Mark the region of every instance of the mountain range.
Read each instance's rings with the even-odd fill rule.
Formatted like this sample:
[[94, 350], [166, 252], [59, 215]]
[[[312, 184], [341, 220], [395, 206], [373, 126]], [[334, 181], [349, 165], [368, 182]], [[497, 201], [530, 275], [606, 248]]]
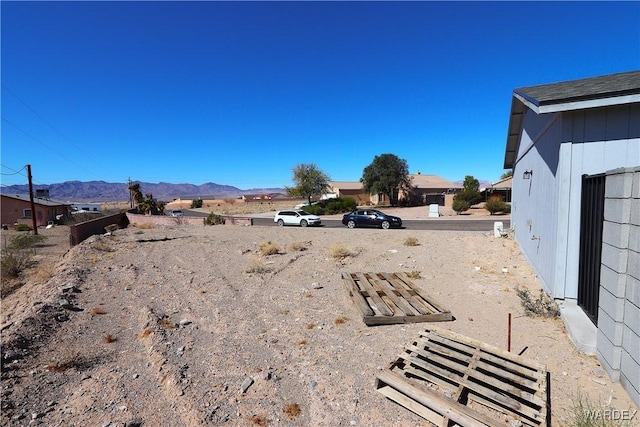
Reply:
[[[243, 190], [233, 186], [207, 183], [199, 185], [189, 184], [155, 183], [139, 182], [141, 190], [143, 194], [151, 193], [156, 199], [164, 201], [171, 201], [177, 198], [190, 199], [194, 198], [211, 199], [218, 199], [237, 198], [247, 194], [285, 193], [284, 188], [255, 188]], [[48, 190], [50, 199], [61, 201], [88, 202], [129, 201], [128, 183], [113, 183], [102, 181], [67, 181], [62, 183], [46, 185], [34, 185], [34, 193], [38, 190]], [[29, 194], [28, 184], [18, 185], [5, 186], [0, 189], [1, 194]]]
[[[286, 193], [284, 188], [255, 188], [243, 190], [233, 186], [208, 183], [199, 185], [189, 184], [155, 183], [139, 182], [143, 194], [151, 193], [156, 199], [168, 202], [178, 198], [187, 199], [199, 198], [204, 199], [218, 199], [237, 198], [247, 194], [257, 194]], [[129, 200], [128, 183], [113, 183], [102, 181], [67, 181], [62, 183], [34, 186], [34, 193], [38, 190], [48, 190], [50, 199], [61, 201], [84, 202], [94, 202], [125, 201]], [[27, 184], [0, 187], [0, 193], [5, 194], [28, 194], [29, 190]], [[491, 187], [491, 181], [479, 181], [481, 188]], [[458, 181], [456, 183], [462, 185], [463, 181]]]

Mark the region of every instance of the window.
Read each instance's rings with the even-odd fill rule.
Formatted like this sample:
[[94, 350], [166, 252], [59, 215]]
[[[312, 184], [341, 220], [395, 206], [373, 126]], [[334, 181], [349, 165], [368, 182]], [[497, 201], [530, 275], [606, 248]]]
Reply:
[[32, 218], [32, 213], [31, 209], [23, 209], [23, 218]]

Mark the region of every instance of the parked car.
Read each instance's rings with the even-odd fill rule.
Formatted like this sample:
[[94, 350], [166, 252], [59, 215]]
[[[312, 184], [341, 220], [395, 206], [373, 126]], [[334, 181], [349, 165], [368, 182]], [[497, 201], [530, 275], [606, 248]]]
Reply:
[[[295, 206], [295, 209], [302, 209], [307, 206], [309, 206], [309, 202], [307, 201], [302, 203], [301, 203]], [[310, 203], [312, 204], [310, 205], [315, 205], [319, 202], [315, 201]]]
[[295, 210], [285, 210], [276, 212], [274, 217], [274, 221], [280, 226], [289, 225], [297, 225], [303, 227], [314, 225], [321, 225], [321, 220], [319, 216], [311, 214], [303, 210], [297, 209]]
[[362, 227], [377, 227], [385, 229], [393, 227], [397, 228], [402, 227], [402, 221], [399, 217], [388, 215], [380, 211], [372, 209], [358, 209], [343, 216], [342, 223], [349, 228]]
[[174, 217], [180, 217], [184, 216], [184, 212], [181, 210], [170, 210], [165, 213], [169, 216]]

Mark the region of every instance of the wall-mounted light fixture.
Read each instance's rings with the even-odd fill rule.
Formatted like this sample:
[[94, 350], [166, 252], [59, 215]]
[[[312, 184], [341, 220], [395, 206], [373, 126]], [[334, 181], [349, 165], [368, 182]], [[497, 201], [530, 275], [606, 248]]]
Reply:
[[523, 173], [523, 178], [524, 180], [528, 180], [531, 179], [532, 175], [533, 175], [533, 171], [532, 170], [528, 170]]

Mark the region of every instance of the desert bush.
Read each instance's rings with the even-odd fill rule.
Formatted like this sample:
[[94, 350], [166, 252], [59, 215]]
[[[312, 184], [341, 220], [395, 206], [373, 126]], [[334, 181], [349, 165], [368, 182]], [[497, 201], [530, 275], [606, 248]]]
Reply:
[[354, 253], [343, 244], [339, 243], [334, 245], [329, 248], [329, 252], [330, 256], [334, 258], [341, 259], [354, 255]]
[[511, 204], [509, 203], [505, 203], [505, 210], [504, 208], [503, 213], [508, 214], [512, 213], [511, 212]]
[[13, 236], [10, 240], [9, 249], [21, 250], [30, 248], [46, 240], [46, 236], [38, 235], [26, 234]]
[[452, 208], [458, 215], [462, 212], [466, 211], [470, 209], [471, 205], [468, 201], [461, 199], [457, 199], [454, 195], [454, 199], [452, 204]]
[[492, 215], [498, 212], [504, 212], [506, 208], [507, 204], [500, 195], [494, 195], [489, 198], [485, 204], [485, 207], [490, 213]]
[[559, 316], [560, 312], [558, 305], [541, 289], [538, 297], [534, 299], [528, 289], [516, 288], [516, 292], [519, 298], [527, 316], [534, 317], [538, 316], [543, 317], [550, 318]]
[[31, 227], [27, 224], [19, 223], [14, 226], [15, 231], [30, 231], [31, 229]]
[[28, 250], [7, 250], [3, 251], [0, 262], [1, 266], [1, 273], [2, 277], [16, 277], [31, 263], [32, 252]]
[[[615, 419], [612, 415], [611, 408], [601, 404], [595, 404], [587, 397], [578, 392], [577, 396], [573, 401], [572, 413], [569, 416], [569, 422], [566, 424], [577, 427], [631, 427], [633, 420]], [[635, 413], [631, 409], [630, 414]]]
[[420, 270], [413, 270], [406, 273], [409, 278], [414, 279], [420, 278], [421, 272]]
[[191, 208], [202, 208], [203, 204], [203, 200], [201, 199], [195, 199], [191, 201]]
[[280, 253], [280, 246], [275, 243], [268, 241], [269, 242], [260, 243], [259, 248], [260, 253], [264, 256], [273, 255]]
[[219, 215], [212, 212], [202, 221], [204, 221], [204, 225], [216, 225], [225, 224], [225, 218], [220, 215]]
[[419, 244], [419, 242], [417, 238], [413, 237], [407, 237], [404, 242], [403, 244], [406, 246], [418, 246]]
[[288, 246], [290, 250], [295, 251], [303, 251], [307, 249], [307, 246], [311, 243], [309, 242], [293, 242], [288, 245]]
[[271, 269], [266, 265], [262, 259], [254, 259], [249, 263], [245, 269], [246, 274], [247, 273], [259, 273], [257, 274], [267, 273], [271, 271]]

